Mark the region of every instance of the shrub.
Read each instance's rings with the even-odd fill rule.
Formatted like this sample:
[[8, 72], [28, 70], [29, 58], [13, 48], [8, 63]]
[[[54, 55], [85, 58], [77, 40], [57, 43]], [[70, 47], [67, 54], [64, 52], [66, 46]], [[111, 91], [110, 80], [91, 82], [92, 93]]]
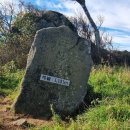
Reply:
[[18, 70], [15, 65], [14, 62], [15, 61], [12, 61], [8, 63], [1, 67], [0, 74], [0, 95], [4, 95], [2, 96], [7, 95], [12, 93], [10, 92], [12, 92], [17, 88], [20, 83], [24, 73], [24, 70]]

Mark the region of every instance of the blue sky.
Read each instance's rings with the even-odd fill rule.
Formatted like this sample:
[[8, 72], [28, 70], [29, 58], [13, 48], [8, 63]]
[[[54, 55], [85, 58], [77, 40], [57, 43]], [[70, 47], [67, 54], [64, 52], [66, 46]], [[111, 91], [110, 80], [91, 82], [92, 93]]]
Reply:
[[[97, 17], [99, 16], [103, 16], [104, 18], [104, 22], [102, 26], [105, 30], [107, 32], [111, 35], [113, 36], [113, 40], [115, 49], [123, 50], [127, 50], [130, 51], [130, 9], [129, 4], [130, 6], [130, 0], [86, 0], [86, 4], [90, 13], [94, 20], [95, 21], [97, 21]], [[58, 11], [68, 16], [73, 16], [79, 12], [81, 12], [83, 15], [84, 13], [79, 4], [75, 2], [71, 2], [68, 0], [23, 0], [26, 2], [31, 2], [37, 6], [43, 8], [45, 8], [49, 10], [53, 10]], [[1, 2], [4, 1], [9, 1], [7, 0], [0, 0]], [[16, 2], [18, 0], [13, 0], [11, 1], [15, 1]], [[9, 0], [10, 2], [11, 0]]]

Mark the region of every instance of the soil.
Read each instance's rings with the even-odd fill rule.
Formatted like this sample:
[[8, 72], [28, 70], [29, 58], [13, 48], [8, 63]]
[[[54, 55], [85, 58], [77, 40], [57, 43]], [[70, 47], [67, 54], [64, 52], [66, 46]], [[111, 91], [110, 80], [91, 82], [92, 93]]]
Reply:
[[[37, 126], [37, 127], [44, 126], [52, 125], [53, 123], [53, 121], [49, 120], [49, 121], [42, 119], [35, 119], [29, 116], [22, 115], [18, 115], [14, 114], [14, 112], [10, 109], [13, 102], [9, 99], [5, 97], [0, 97], [0, 130], [28, 130], [29, 128]], [[21, 124], [17, 125], [15, 122], [19, 121], [18, 122], [21, 120], [22, 122], [22, 120], [26, 120], [26, 123]]]

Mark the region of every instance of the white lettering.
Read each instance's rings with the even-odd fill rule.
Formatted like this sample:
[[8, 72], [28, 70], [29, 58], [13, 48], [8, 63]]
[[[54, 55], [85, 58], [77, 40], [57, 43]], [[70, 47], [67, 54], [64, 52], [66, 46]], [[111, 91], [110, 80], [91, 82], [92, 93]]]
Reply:
[[42, 74], [41, 75], [40, 80], [53, 83], [62, 85], [67, 86], [69, 86], [70, 82], [70, 80], [67, 80], [55, 77]]

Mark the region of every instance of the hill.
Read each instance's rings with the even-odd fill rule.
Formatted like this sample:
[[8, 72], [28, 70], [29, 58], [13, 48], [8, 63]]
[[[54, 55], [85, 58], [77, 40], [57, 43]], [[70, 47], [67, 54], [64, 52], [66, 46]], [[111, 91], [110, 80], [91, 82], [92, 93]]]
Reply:
[[[67, 129], [70, 130], [93, 130], [97, 129], [104, 130], [109, 130], [109, 129], [113, 130], [117, 129], [126, 130], [130, 128], [130, 73], [130, 69], [129, 67], [125, 67], [113, 66], [114, 67], [98, 65], [92, 68], [89, 80], [89, 84], [90, 84], [92, 89], [89, 92], [89, 98], [87, 95], [84, 101], [86, 103], [86, 107], [82, 114], [81, 113], [77, 116], [73, 118], [74, 119], [67, 117], [69, 118], [65, 121], [61, 120], [59, 116], [55, 114], [56, 113], [52, 110], [53, 114], [53, 118], [51, 120], [47, 121], [39, 119], [34, 119], [30, 117], [21, 115], [19, 116], [15, 115], [14, 116], [12, 111], [10, 111], [11, 106], [19, 90], [20, 83], [22, 78], [24, 74], [24, 70], [17, 70], [13, 64], [13, 62], [3, 67], [2, 68], [0, 79], [0, 128], [5, 130], [6, 129], [11, 129], [9, 130], [18, 129], [24, 129], [26, 127], [31, 130], [50, 130], [54, 129], [61, 130]], [[28, 122], [27, 123], [24, 127], [22, 126], [17, 126], [13, 125], [14, 121], [18, 121], [20, 119], [24, 119]], [[89, 103], [86, 102], [88, 101]]]

